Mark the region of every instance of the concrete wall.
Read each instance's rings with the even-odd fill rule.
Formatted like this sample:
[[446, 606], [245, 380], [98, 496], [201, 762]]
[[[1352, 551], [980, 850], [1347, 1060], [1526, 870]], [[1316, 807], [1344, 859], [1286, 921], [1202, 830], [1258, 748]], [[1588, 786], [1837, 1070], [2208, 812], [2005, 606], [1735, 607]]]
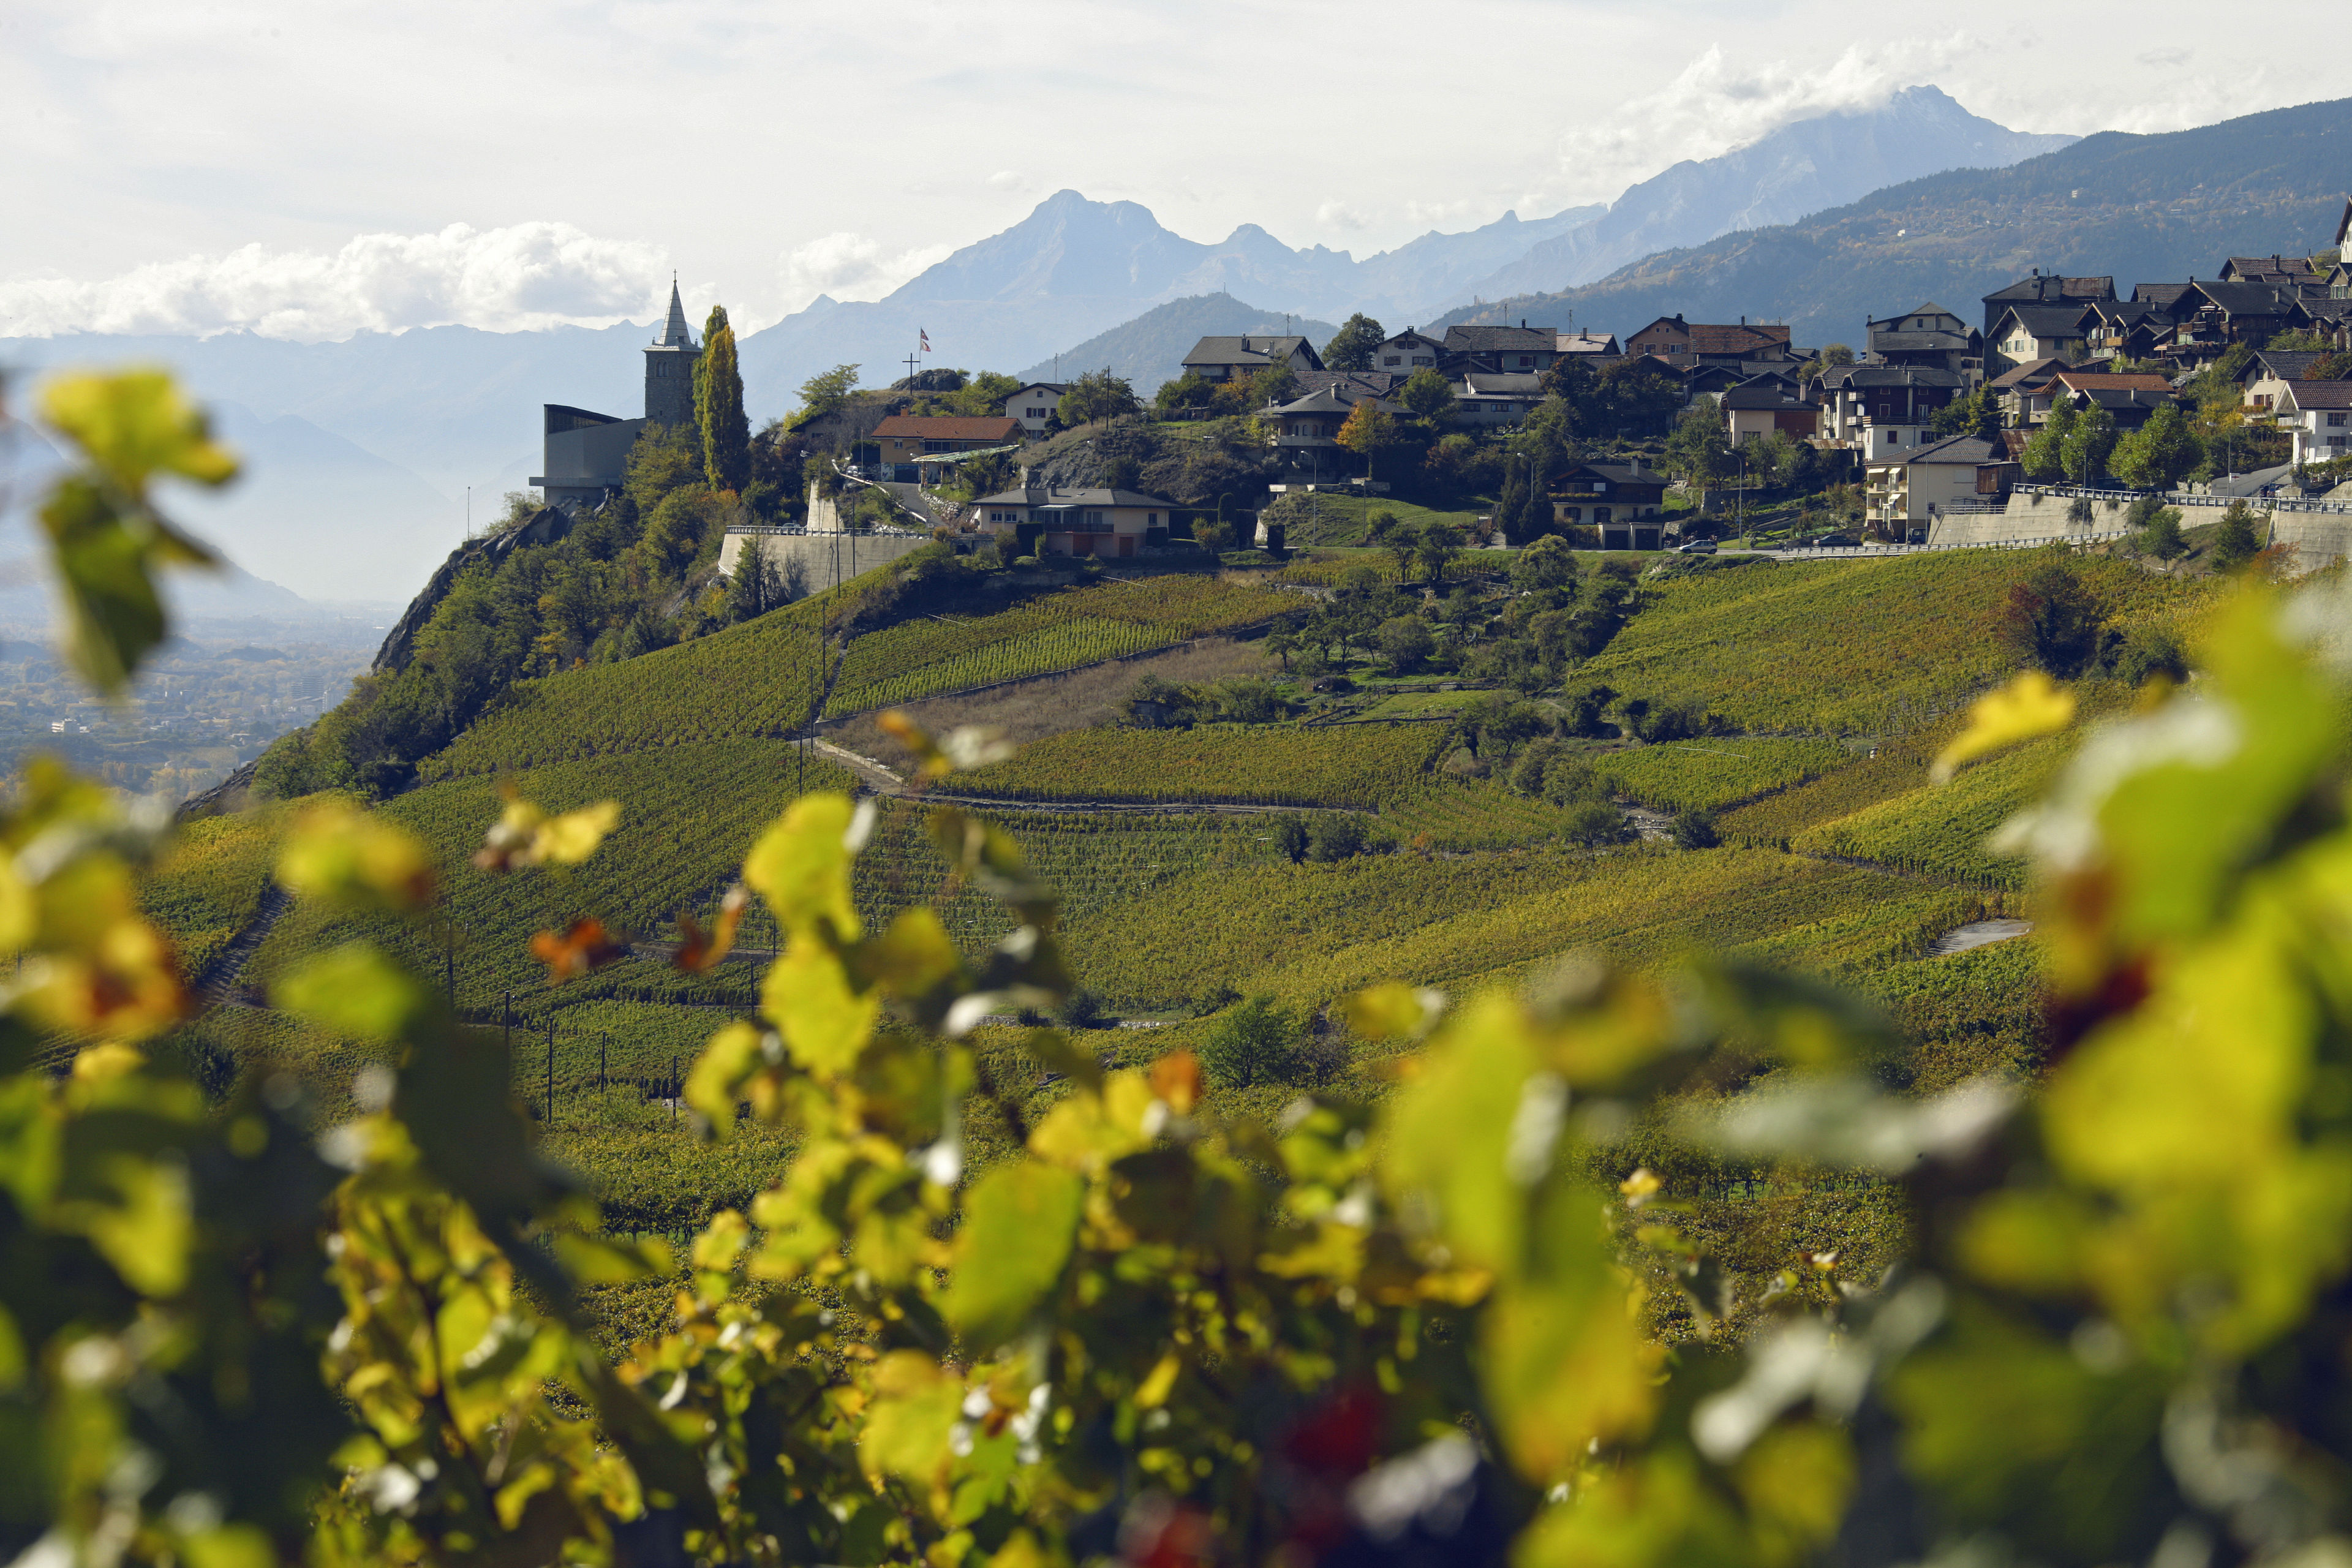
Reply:
[[764, 534], [730, 531], [724, 537], [719, 564], [720, 572], [731, 576], [747, 539], [761, 538], [780, 570], [795, 559], [802, 563], [812, 589], [831, 587], [835, 582], [835, 553], [838, 550], [839, 575], [843, 582], [881, 564], [900, 558], [933, 542], [919, 536], [859, 534]]
[[[2125, 502], [2095, 498], [2093, 521], [2087, 527], [2071, 522], [2067, 515], [2073, 498], [2051, 495], [2012, 494], [2003, 512], [1938, 516], [1928, 541], [1931, 545], [1989, 544], [2053, 539], [2108, 539], [2128, 527]], [[2297, 570], [2315, 570], [2338, 560], [2352, 559], [2352, 516], [2264, 510], [2254, 501], [2256, 525], [2265, 542], [2294, 548]], [[2221, 511], [2214, 506], [2180, 507], [2184, 527], [2206, 526], [2219, 520]]]

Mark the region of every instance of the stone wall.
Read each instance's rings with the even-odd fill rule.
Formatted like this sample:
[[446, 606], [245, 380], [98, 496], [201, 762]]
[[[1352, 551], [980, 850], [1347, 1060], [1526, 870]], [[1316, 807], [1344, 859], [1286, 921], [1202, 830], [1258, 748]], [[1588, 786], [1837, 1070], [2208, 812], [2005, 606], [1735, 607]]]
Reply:
[[922, 536], [828, 533], [782, 534], [730, 531], [724, 537], [718, 569], [731, 577], [746, 540], [760, 537], [781, 571], [792, 561], [800, 562], [812, 589], [834, 585], [837, 551], [839, 580], [845, 582], [874, 567], [901, 558], [933, 542]]
[[[2093, 499], [2094, 518], [2087, 526], [2068, 520], [2073, 497], [2021, 493], [2011, 496], [2004, 511], [1938, 517], [1927, 542], [1937, 546], [2016, 544], [2054, 539], [2090, 542], [2114, 539], [2127, 528], [2126, 502], [2102, 498]], [[2291, 547], [2296, 552], [2296, 570], [2315, 570], [2338, 560], [2352, 559], [2352, 515], [2265, 510], [2254, 501], [2256, 525], [2264, 542]], [[2210, 525], [2221, 517], [2217, 506], [2180, 506], [2184, 528]]]

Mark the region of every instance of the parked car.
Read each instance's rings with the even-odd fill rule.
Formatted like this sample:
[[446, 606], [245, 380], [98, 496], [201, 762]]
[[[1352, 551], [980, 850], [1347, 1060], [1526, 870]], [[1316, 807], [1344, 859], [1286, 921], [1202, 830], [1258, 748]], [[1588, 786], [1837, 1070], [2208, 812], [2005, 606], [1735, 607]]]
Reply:
[[1813, 548], [1858, 548], [1862, 541], [1855, 535], [1849, 533], [1833, 533], [1819, 537], [1810, 542]]
[[1906, 543], [1916, 545], [1927, 543], [1927, 531], [1922, 529], [1911, 529], [1906, 535]]
[[1685, 542], [1675, 547], [1673, 552], [1685, 555], [1712, 555], [1717, 553], [1718, 547], [1716, 541], [1709, 539], [1699, 539]]

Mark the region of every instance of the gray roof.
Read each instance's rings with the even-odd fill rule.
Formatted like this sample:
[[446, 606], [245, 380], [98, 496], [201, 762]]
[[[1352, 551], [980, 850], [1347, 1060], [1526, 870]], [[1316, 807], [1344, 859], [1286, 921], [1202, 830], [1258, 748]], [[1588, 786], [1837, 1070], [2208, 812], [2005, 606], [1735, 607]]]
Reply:
[[1331, 388], [1346, 389], [1360, 396], [1383, 396], [1408, 378], [1396, 373], [1381, 371], [1351, 372], [1325, 370], [1295, 372], [1297, 383], [1304, 391], [1311, 393]]
[[1879, 353], [1907, 352], [1968, 352], [1974, 346], [1969, 334], [1940, 331], [1899, 332], [1873, 330], [1868, 336], [1869, 352]]
[[1727, 409], [1814, 410], [1818, 405], [1801, 401], [1793, 396], [1786, 384], [1771, 378], [1760, 378], [1757, 381], [1730, 388], [1721, 395], [1720, 405]]
[[2247, 364], [2249, 373], [2259, 364], [2281, 380], [2300, 380], [2308, 364], [2323, 356], [2316, 352], [2258, 350]]
[[2037, 338], [2083, 335], [2084, 307], [2080, 303], [2058, 305], [2012, 304], [2005, 307], [2000, 317], [1996, 319], [1996, 335], [2000, 320], [2014, 316], [2029, 333]]
[[675, 280], [663, 335], [656, 340], [654, 346], [689, 350], [696, 348], [688, 326], [677, 285]]
[[1276, 415], [1306, 414], [1347, 415], [1360, 403], [1370, 400], [1381, 411], [1393, 413], [1398, 411], [1395, 405], [1385, 400], [1359, 390], [1328, 386], [1270, 410]]
[[2073, 367], [2064, 360], [2054, 357], [2042, 357], [2017, 365], [1987, 384], [1997, 390], [2022, 386], [2037, 386]]
[[1518, 353], [1556, 352], [1558, 337], [1557, 329], [1503, 326], [1454, 326], [1447, 329], [1444, 346], [1450, 352], [1478, 353], [1511, 352]]
[[1931, 445], [1914, 449], [1907, 459], [1907, 463], [1966, 464], [2007, 461], [2005, 448], [1975, 436], [1957, 436]]
[[2288, 314], [2295, 305], [2296, 291], [2265, 283], [2197, 280], [2192, 287], [2230, 316], [2266, 316]]
[[2081, 302], [2115, 296], [2112, 276], [2065, 277], [2056, 274], [2034, 274], [1981, 298], [1988, 304], [2030, 302], [2054, 304], [2063, 301]]
[[2300, 381], [2294, 383], [2287, 395], [2299, 409], [2352, 409], [2352, 380]]
[[1245, 334], [1203, 336], [1181, 363], [1187, 366], [1200, 364], [1231, 365], [1244, 364], [1262, 366], [1287, 359], [1302, 346], [1307, 346], [1307, 340], [1298, 335], [1265, 335]]
[[1939, 367], [1858, 364], [1824, 370], [1819, 378], [1823, 386], [1831, 389], [1864, 388], [1885, 386], [1960, 387], [1965, 380], [1961, 374]]
[[1034, 486], [1011, 489], [979, 499], [972, 505], [1022, 505], [1033, 508], [1116, 507], [1171, 509], [1175, 504], [1162, 497], [1131, 490], [1099, 488], [1066, 489]]
[[1463, 377], [1470, 395], [1518, 396], [1538, 396], [1542, 395], [1541, 376], [1528, 373], [1490, 374], [1471, 372]]

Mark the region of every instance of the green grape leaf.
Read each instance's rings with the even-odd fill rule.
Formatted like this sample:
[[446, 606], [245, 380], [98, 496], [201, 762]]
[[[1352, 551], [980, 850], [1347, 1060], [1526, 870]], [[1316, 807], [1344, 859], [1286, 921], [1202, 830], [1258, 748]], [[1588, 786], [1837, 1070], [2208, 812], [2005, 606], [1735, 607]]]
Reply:
[[1011, 1338], [1059, 1278], [1069, 1257], [1084, 1200], [1085, 1183], [1077, 1173], [1045, 1164], [1025, 1162], [999, 1167], [975, 1184], [967, 1200], [963, 1226], [957, 1237], [943, 1314], [976, 1353], [985, 1353]]
[[770, 969], [761, 984], [761, 1010], [778, 1028], [794, 1061], [809, 1072], [837, 1076], [851, 1070], [880, 1015], [880, 994], [856, 994], [843, 964], [832, 951], [806, 937], [798, 937]]
[[855, 941], [860, 931], [849, 881], [853, 852], [847, 841], [854, 811], [847, 797], [835, 794], [818, 794], [801, 798], [760, 837], [744, 863], [744, 881], [761, 896], [788, 933], [798, 935], [829, 924], [834, 941]]

